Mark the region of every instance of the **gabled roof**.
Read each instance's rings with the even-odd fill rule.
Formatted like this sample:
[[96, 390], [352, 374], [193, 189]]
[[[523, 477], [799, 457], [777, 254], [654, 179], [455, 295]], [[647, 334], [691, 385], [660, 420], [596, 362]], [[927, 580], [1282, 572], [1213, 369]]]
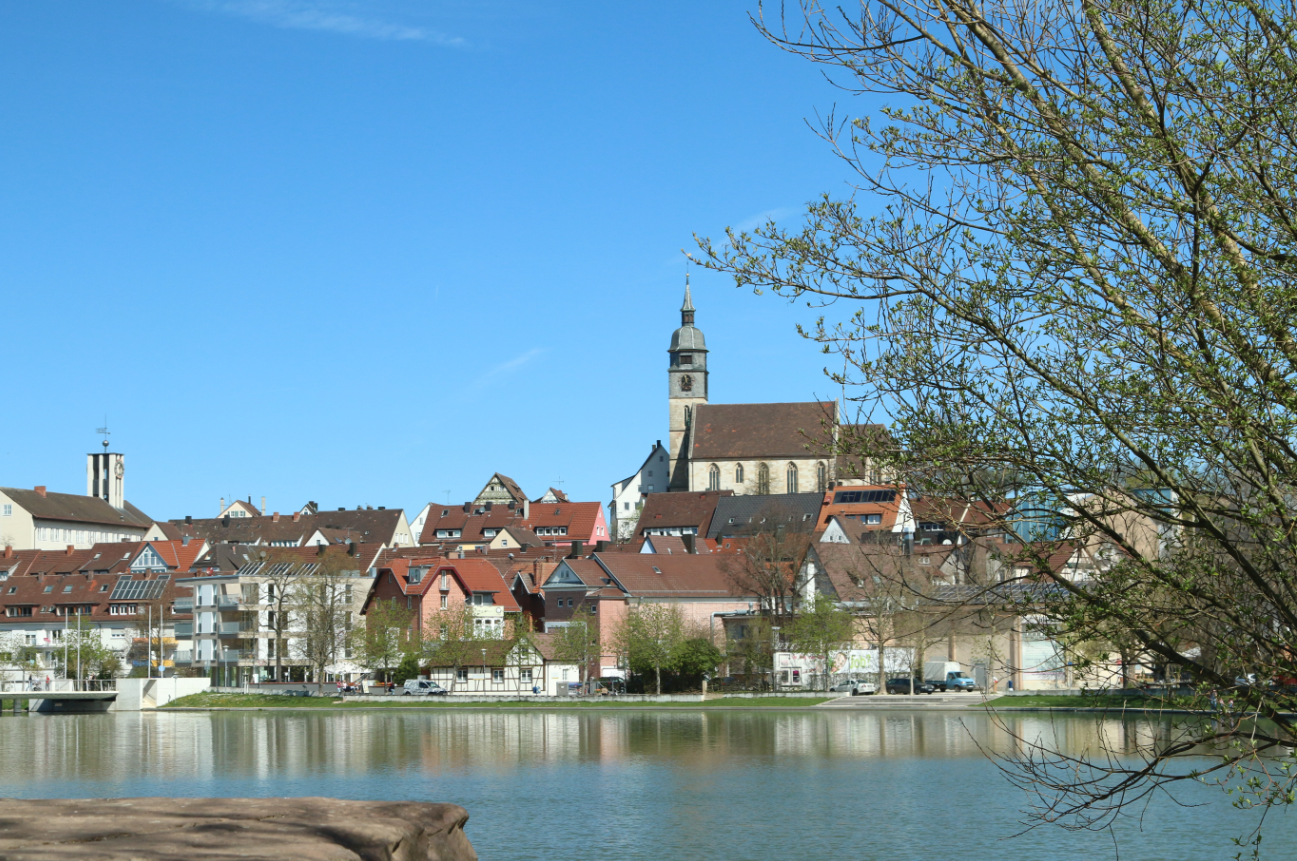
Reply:
[[[447, 572], [454, 577], [466, 593], [492, 593], [495, 604], [502, 607], [507, 612], [520, 612], [521, 608], [517, 603], [500, 571], [487, 560], [478, 558], [450, 559], [438, 555], [422, 558], [402, 558], [392, 559], [379, 568], [379, 576], [388, 571], [395, 578], [403, 593], [409, 595], [422, 595], [434, 590], [442, 572]], [[426, 572], [417, 583], [409, 583], [411, 568], [423, 568]]]
[[823, 497], [820, 493], [800, 493], [796, 494], [748, 495], [723, 497], [719, 500], [706, 537], [713, 540], [722, 537], [748, 535], [760, 532], [772, 532], [780, 525], [790, 532], [812, 532], [816, 527]]
[[692, 447], [691, 459], [696, 462], [712, 459], [755, 459], [770, 460], [780, 458], [828, 457], [832, 451], [832, 428], [837, 422], [837, 404], [832, 401], [820, 402], [768, 404], [701, 404], [695, 407], [693, 428], [691, 433]]
[[328, 537], [342, 541], [349, 539], [356, 543], [391, 543], [403, 515], [402, 508], [328, 511], [313, 515], [275, 515], [235, 518], [194, 519], [190, 521], [178, 519], [168, 522], [179, 534], [206, 539], [213, 543], [266, 544], [289, 542], [299, 544], [318, 530]]
[[649, 454], [636, 472], [625, 478], [611, 485], [614, 489], [631, 481], [644, 472], [646, 468], [655, 456], [667, 453], [666, 447], [658, 439], [652, 447]]
[[[957, 548], [949, 544], [916, 548], [907, 556], [900, 547], [871, 544], [820, 544], [813, 545], [809, 552], [820, 564], [817, 578], [827, 579], [838, 599], [847, 602], [867, 601], [881, 590], [875, 576], [893, 592], [905, 592], [909, 583], [913, 595], [930, 595], [936, 587], [931, 583], [939, 574], [942, 563]], [[929, 559], [931, 564], [920, 564], [923, 558]]]
[[0, 487], [2, 492], [37, 519], [89, 523], [147, 529], [154, 521], [129, 502], [124, 502], [122, 509], [114, 508], [101, 498], [72, 494], [49, 492], [40, 493], [33, 489]]
[[636, 535], [642, 535], [644, 530], [650, 528], [696, 528], [699, 536], [708, 534], [718, 502], [721, 498], [734, 496], [731, 490], [723, 491], [658, 493], [649, 494], [645, 499], [636, 528]]
[[726, 569], [727, 557], [716, 555], [690, 555], [672, 556], [628, 554], [596, 554], [594, 558], [630, 597], [698, 599], [711, 598], [741, 598], [754, 597], [743, 594]]

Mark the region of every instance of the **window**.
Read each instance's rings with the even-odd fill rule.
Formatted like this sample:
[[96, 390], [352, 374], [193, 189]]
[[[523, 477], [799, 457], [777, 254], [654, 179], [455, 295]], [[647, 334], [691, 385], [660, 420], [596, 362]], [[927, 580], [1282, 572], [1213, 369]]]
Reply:
[[43, 592], [47, 594], [52, 592], [54, 587], [52, 585], [48, 585], [44, 587]]
[[492, 682], [498, 684], [504, 682], [504, 673], [503, 669], [492, 669]]
[[786, 472], [786, 492], [791, 493], [798, 493], [798, 471], [795, 464], [789, 463]]
[[738, 464], [735, 468], [735, 482], [741, 485], [744, 480], [744, 472], [742, 464]]
[[767, 464], [763, 463], [758, 465], [757, 482], [757, 495], [768, 495], [770, 492], [770, 479], [769, 468]]
[[472, 596], [472, 605], [487, 606], [494, 604], [492, 593], [474, 593]]
[[720, 470], [718, 464], [712, 464], [709, 469], [709, 476], [708, 489], [712, 491], [716, 491], [720, 489]]
[[688, 353], [680, 353], [680, 365], [692, 365], [693, 361], [692, 354]]
[[919, 558], [919, 565], [930, 565], [931, 561], [930, 557], [924, 555]]
[[33, 608], [29, 606], [25, 607], [14, 607], [12, 606], [7, 608], [7, 617], [29, 617], [33, 615]]
[[102, 593], [106, 592], [110, 589], [109, 588], [108, 584], [104, 584], [100, 586], [99, 592]]
[[920, 526], [921, 531], [942, 531], [943, 527], [943, 524], [936, 522], [922, 522]]
[[444, 594], [440, 596], [440, 609], [444, 610], [448, 608], [448, 596]]
[[3, 516], [8, 517], [12, 516], [12, 504], [3, 504]]
[[867, 514], [862, 516], [863, 521], [868, 525], [881, 525], [881, 514]]
[[411, 609], [413, 608], [412, 603], [412, 598], [411, 596], [407, 596], [407, 609]]
[[630, 503], [628, 502], [623, 502], [623, 510], [627, 512], [630, 508]]
[[459, 682], [468, 682], [468, 669], [464, 667], [459, 667], [456, 672], [456, 680]]
[[520, 670], [520, 681], [524, 684], [532, 684], [532, 668], [524, 668]]
[[827, 468], [825, 463], [821, 462], [817, 464], [817, 491], [822, 493], [826, 491], [827, 487]]
[[123, 639], [126, 637], [126, 633], [125, 629], [115, 628], [111, 630], [111, 639]]

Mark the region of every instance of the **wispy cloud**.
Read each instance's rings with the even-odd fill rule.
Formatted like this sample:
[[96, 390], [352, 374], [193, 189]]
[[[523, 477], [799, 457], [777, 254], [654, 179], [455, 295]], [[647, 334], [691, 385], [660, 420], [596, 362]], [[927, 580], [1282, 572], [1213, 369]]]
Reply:
[[800, 212], [800, 208], [792, 207], [781, 207], [767, 210], [753, 215], [734, 225], [733, 229], [737, 232], [747, 232], [764, 225], [771, 220], [779, 220]]
[[509, 373], [526, 365], [546, 352], [545, 348], [534, 348], [522, 354], [494, 366], [478, 377], [475, 384], [480, 384]]
[[323, 31], [360, 38], [396, 41], [419, 41], [449, 47], [463, 47], [466, 40], [423, 27], [397, 23], [363, 14], [354, 4], [323, 0], [180, 0], [185, 5], [213, 12], [241, 17], [260, 23], [281, 28]]

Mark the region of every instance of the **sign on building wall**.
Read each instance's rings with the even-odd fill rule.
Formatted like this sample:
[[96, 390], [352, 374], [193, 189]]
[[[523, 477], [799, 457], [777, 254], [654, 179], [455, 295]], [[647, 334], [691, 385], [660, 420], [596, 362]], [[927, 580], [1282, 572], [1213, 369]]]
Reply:
[[[878, 650], [855, 649], [830, 652], [831, 670], [832, 674], [845, 674], [876, 675], [878, 671]], [[779, 652], [775, 656], [775, 667], [777, 671], [797, 669], [804, 673], [819, 671], [822, 661], [822, 656], [803, 653]], [[885, 650], [885, 671], [889, 674], [903, 674], [910, 671], [912, 650], [905, 648], [889, 648]]]

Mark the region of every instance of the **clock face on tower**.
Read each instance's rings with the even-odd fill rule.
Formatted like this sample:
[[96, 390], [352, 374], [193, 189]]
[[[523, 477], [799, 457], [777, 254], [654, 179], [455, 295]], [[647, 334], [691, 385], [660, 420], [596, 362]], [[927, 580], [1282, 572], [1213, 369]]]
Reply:
[[124, 474], [124, 465], [122, 461], [118, 461], [115, 466], [115, 474], [118, 479], [122, 478]]
[[686, 374], [681, 377], [680, 386], [682, 391], [687, 392], [692, 391], [693, 385], [693, 379], [691, 375]]

